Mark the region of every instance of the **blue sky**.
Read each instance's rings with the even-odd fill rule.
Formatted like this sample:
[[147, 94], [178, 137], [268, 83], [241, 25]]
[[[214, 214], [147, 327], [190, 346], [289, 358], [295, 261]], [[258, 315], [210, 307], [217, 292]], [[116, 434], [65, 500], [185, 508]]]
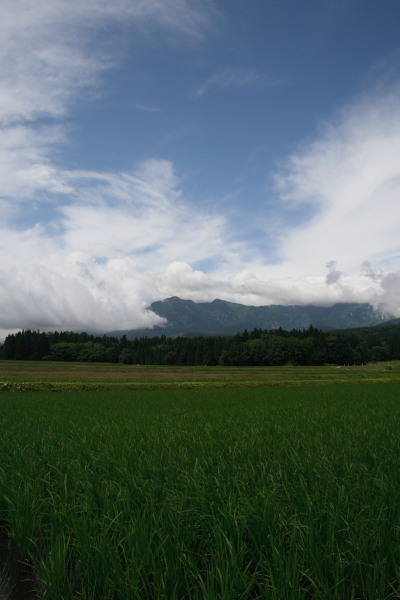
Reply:
[[152, 326], [160, 320], [145, 308], [152, 302], [173, 295], [204, 302], [219, 298], [247, 304], [330, 304], [343, 301], [370, 302], [388, 313], [400, 315], [400, 42], [400, 3], [396, 0], [113, 0], [3, 0], [0, 10], [0, 228], [0, 337], [17, 328], [108, 330]]

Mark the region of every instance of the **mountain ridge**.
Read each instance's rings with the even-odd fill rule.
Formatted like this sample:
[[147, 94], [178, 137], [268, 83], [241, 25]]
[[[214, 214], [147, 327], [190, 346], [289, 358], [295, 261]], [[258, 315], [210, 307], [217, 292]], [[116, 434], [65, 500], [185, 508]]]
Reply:
[[136, 337], [175, 336], [191, 337], [197, 335], [213, 336], [218, 335], [234, 335], [240, 331], [257, 329], [270, 330], [282, 328], [286, 330], [299, 329], [305, 329], [312, 326], [325, 331], [336, 329], [347, 329], [380, 325], [393, 318], [392, 314], [388, 315], [374, 309], [369, 303], [336, 303], [331, 306], [299, 305], [278, 305], [250, 306], [218, 299], [209, 302], [197, 303], [189, 299], [184, 299], [175, 296], [154, 302], [147, 309], [168, 320], [166, 325], [152, 328], [117, 331], [109, 332], [109, 335], [121, 336], [125, 334], [129, 340]]

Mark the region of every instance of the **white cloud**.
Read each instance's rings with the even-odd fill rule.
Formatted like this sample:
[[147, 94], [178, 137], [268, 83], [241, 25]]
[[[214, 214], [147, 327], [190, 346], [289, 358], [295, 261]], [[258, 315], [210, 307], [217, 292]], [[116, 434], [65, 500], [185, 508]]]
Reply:
[[213, 7], [210, 1], [202, 8], [193, 0], [97, 0], [22, 0], [3, 0], [1, 9], [0, 32], [0, 68], [2, 75], [0, 86], [0, 123], [7, 124], [24, 121], [33, 121], [43, 116], [57, 118], [65, 115], [71, 102], [84, 90], [92, 90], [103, 70], [111, 66], [118, 51], [114, 40], [102, 32], [105, 26], [108, 33], [112, 27], [119, 27], [119, 36], [123, 35], [123, 27], [129, 24], [145, 30], [158, 28], [198, 39], [207, 27], [211, 27]]
[[133, 174], [94, 173], [78, 172], [63, 175], [73, 189], [69, 196], [76, 200], [60, 207], [62, 218], [59, 222], [62, 232], [63, 247], [69, 252], [82, 251], [94, 257], [112, 257], [118, 255], [137, 255], [142, 268], [161, 267], [176, 259], [182, 259], [193, 263], [211, 258], [223, 252], [225, 221], [221, 216], [202, 213], [181, 200], [178, 180], [169, 161], [150, 159], [139, 164]]
[[[153, 325], [161, 320], [145, 310], [149, 300], [159, 298], [152, 276], [144, 271], [150, 252], [159, 267], [166, 264], [172, 255], [197, 261], [220, 249], [219, 235], [224, 224], [222, 219], [199, 214], [179, 201], [178, 181], [169, 161], [149, 160], [138, 165], [136, 174], [123, 174], [64, 170], [57, 163], [58, 150], [68, 141], [63, 120], [73, 103], [84, 94], [94, 95], [101, 92], [101, 75], [119, 57], [121, 37], [129, 25], [144, 35], [155, 30], [172, 33], [171, 40], [183, 35], [191, 43], [210, 27], [215, 13], [211, 0], [200, 6], [193, 0], [84, 0], [4, 0], [1, 10], [0, 31], [0, 159], [1, 257], [0, 326], [3, 330], [22, 327], [103, 329], [108, 327]], [[47, 204], [52, 206], [51, 217], [43, 206]]]
[[4, 307], [0, 314], [0, 329], [23, 327], [87, 329], [101, 331], [113, 329], [150, 326], [163, 322], [145, 309], [149, 303], [160, 298], [160, 294], [179, 287], [179, 280], [166, 282], [173, 271], [169, 264], [177, 259], [194, 263], [224, 254], [225, 222], [221, 217], [203, 214], [181, 201], [177, 178], [169, 161], [152, 159], [140, 163], [134, 175], [124, 174], [77, 172], [61, 172], [60, 177], [66, 181], [70, 191], [64, 203], [60, 203], [55, 236], [52, 228], [37, 224], [31, 228], [21, 230], [6, 228], [0, 232], [1, 278], [4, 283], [0, 296], [0, 306]]
[[195, 97], [198, 98], [206, 94], [209, 90], [214, 88], [224, 90], [245, 87], [252, 87], [256, 86], [263, 87], [276, 87], [288, 84], [283, 80], [275, 79], [270, 77], [254, 68], [245, 68], [237, 67], [235, 68], [222, 68], [210, 76], [195, 92]]
[[114, 259], [104, 265], [98, 265], [89, 256], [58, 252], [41, 259], [37, 256], [34, 262], [28, 265], [19, 264], [18, 268], [2, 270], [1, 277], [4, 283], [0, 292], [0, 305], [4, 307], [0, 320], [0, 329], [9, 329], [26, 327], [45, 329], [82, 329], [94, 331], [102, 331], [113, 328], [152, 326], [164, 322], [160, 318], [146, 310], [148, 299], [152, 294], [152, 283], [149, 276], [140, 272], [134, 260], [126, 257], [122, 260]]
[[1, 183], [0, 198], [12, 198], [14, 202], [29, 201], [38, 193], [42, 192], [51, 193], [65, 192], [69, 190], [49, 156], [52, 151], [56, 153], [58, 146], [66, 139], [62, 130], [59, 126], [43, 126], [36, 128], [20, 124], [0, 128], [0, 179]]
[[[193, 0], [84, 0], [2, 0], [0, 30], [0, 117], [2, 154], [0, 161], [2, 182], [8, 183], [7, 172], [11, 172], [9, 179], [13, 182], [13, 174], [22, 171], [29, 191], [29, 173], [32, 172], [32, 189], [37, 187], [37, 170], [43, 163], [47, 166], [54, 154], [55, 145], [66, 141], [65, 132], [60, 119], [68, 114], [72, 103], [86, 93], [90, 95], [101, 93], [101, 76], [120, 56], [121, 37], [127, 34], [129, 26], [145, 32], [157, 29], [173, 32], [174, 36], [185, 36], [186, 41], [201, 37], [212, 25], [214, 10], [211, 0], [201, 7]], [[110, 35], [115, 27], [115, 35]]]
[[164, 109], [160, 107], [152, 106], [141, 104], [135, 104], [134, 107], [136, 109], [144, 112], [155, 113], [160, 113], [164, 111]]
[[0, 161], [1, 197], [30, 198], [39, 191], [68, 193], [60, 173], [55, 173], [54, 158], [59, 147], [67, 142], [67, 130], [62, 120], [67, 116], [74, 102], [86, 94], [90, 97], [101, 93], [101, 76], [120, 56], [123, 36], [128, 32], [128, 25], [144, 32], [156, 28], [187, 39], [199, 38], [212, 22], [212, 2], [206, 3], [206, 11], [193, 0], [85, 0], [4, 0], [1, 7], [0, 36]]
[[[59, 164], [57, 152], [68, 139], [61, 119], [82, 94], [100, 93], [99, 78], [119, 53], [106, 36], [102, 37], [102, 27], [133, 24], [144, 31], [159, 28], [198, 39], [209, 25], [213, 4], [206, 2], [203, 8], [193, 0], [51, 0], [3, 0], [0, 27], [0, 184], [0, 258], [0, 331], [20, 328], [105, 330], [151, 326], [162, 322], [145, 308], [152, 302], [174, 294], [202, 302], [218, 297], [248, 304], [329, 303], [341, 301], [368, 301], [400, 315], [399, 296], [400, 285], [398, 232], [400, 228], [400, 103], [397, 90], [359, 102], [318, 135], [317, 139], [291, 156], [276, 178], [276, 204], [285, 214], [281, 231], [276, 233], [281, 262], [270, 265], [253, 248], [251, 240], [239, 242], [240, 232], [223, 216], [195, 207], [186, 197], [171, 161], [157, 158], [141, 161], [131, 173], [68, 170]], [[216, 72], [197, 92], [199, 97], [213, 87], [228, 89], [236, 86], [273, 84], [256, 71], [228, 70]], [[313, 216], [291, 227], [290, 212], [311, 206]], [[266, 216], [254, 215], [254, 229], [258, 231]], [[51, 215], [42, 209], [51, 205]]]
[[400, 313], [399, 299], [400, 297], [400, 268], [397, 271], [389, 273], [383, 276], [380, 281], [381, 292], [376, 295], [376, 298], [372, 298], [374, 303], [382, 305], [385, 310], [390, 313], [399, 317]]
[[290, 213], [291, 207], [312, 206], [313, 216], [296, 228], [285, 227], [280, 235], [281, 263], [277, 268], [291, 277], [300, 272], [314, 273], [321, 269], [321, 265], [336, 259], [341, 270], [350, 273], [355, 272], [365, 260], [386, 270], [392, 269], [400, 253], [400, 245], [398, 233], [400, 226], [400, 103], [397, 87], [381, 95], [375, 94], [356, 103], [350, 110], [342, 112], [336, 121], [324, 130], [316, 141], [305, 146], [288, 160], [286, 166], [276, 178], [277, 190], [281, 201], [285, 202]]

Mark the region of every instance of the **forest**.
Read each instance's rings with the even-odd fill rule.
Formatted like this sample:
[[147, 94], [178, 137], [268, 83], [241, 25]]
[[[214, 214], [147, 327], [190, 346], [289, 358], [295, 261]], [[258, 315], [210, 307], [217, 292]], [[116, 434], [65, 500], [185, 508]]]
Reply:
[[286, 331], [281, 328], [269, 331], [255, 328], [251, 333], [246, 330], [233, 336], [198, 337], [146, 337], [129, 340], [125, 337], [96, 336], [83, 332], [45, 332], [26, 330], [8, 335], [0, 349], [0, 360], [30, 360], [104, 362], [120, 362], [125, 364], [154, 365], [188, 365], [257, 366], [345, 364], [359, 364], [400, 359], [400, 325], [389, 325], [366, 328], [324, 332], [310, 325], [309, 329]]

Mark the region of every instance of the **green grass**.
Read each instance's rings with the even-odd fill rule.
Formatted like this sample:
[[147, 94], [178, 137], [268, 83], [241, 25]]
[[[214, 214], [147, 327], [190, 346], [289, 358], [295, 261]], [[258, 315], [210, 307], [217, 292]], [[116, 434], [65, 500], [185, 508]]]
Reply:
[[104, 390], [177, 388], [244, 387], [252, 387], [306, 385], [322, 385], [327, 383], [390, 382], [400, 382], [400, 361], [391, 362], [393, 369], [388, 371], [385, 363], [360, 366], [337, 367], [332, 365], [315, 367], [191, 367], [134, 366], [110, 363], [76, 363], [33, 361], [0, 361], [0, 391], [52, 391]]
[[49, 600], [243, 600], [252, 599], [279, 600], [381, 600], [399, 598], [400, 574], [400, 418], [399, 387], [397, 383], [292, 387], [68, 393], [3, 393], [0, 397], [0, 518], [8, 523], [22, 555], [32, 562]]

